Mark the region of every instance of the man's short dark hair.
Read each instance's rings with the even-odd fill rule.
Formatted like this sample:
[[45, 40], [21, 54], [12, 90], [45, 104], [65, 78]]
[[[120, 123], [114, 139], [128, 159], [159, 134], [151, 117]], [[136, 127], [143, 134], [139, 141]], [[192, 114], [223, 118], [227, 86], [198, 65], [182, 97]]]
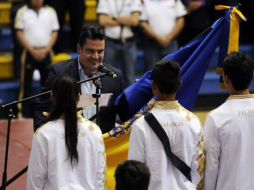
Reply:
[[84, 44], [85, 44], [87, 39], [98, 40], [104, 40], [106, 39], [106, 35], [103, 29], [98, 25], [84, 25], [81, 30], [80, 33], [78, 41], [78, 43], [82, 48]]
[[161, 93], [165, 94], [169, 94], [176, 93], [179, 88], [181, 83], [180, 74], [180, 68], [179, 64], [175, 61], [159, 61], [154, 67], [153, 71], [152, 72], [152, 77], [153, 81], [156, 85]]
[[224, 74], [230, 79], [235, 90], [240, 91], [238, 90], [243, 90], [248, 89], [253, 77], [253, 71], [254, 67], [253, 62], [249, 56], [243, 53], [239, 52], [234, 52], [230, 54], [224, 59], [223, 68]]
[[150, 173], [149, 169], [146, 165], [145, 163], [139, 161], [131, 160], [127, 160], [118, 165], [118, 166], [115, 173], [116, 185], [116, 190], [147, 190], [149, 185], [150, 177]]

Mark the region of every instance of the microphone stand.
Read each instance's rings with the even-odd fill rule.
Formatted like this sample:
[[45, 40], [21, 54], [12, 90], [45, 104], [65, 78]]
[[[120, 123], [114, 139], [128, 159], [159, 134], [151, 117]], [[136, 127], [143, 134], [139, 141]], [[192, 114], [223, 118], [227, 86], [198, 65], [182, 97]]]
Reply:
[[34, 99], [43, 95], [48, 94], [52, 91], [51, 90], [40, 94], [29, 97], [19, 101], [15, 101], [1, 106], [0, 109], [0, 110], [7, 109], [8, 109], [8, 117], [7, 132], [6, 139], [5, 154], [4, 169], [2, 177], [2, 185], [0, 188], [0, 190], [6, 190], [6, 187], [10, 184], [20, 176], [27, 171], [28, 167], [27, 167], [23, 169], [14, 176], [8, 181], [7, 180], [7, 170], [9, 151], [9, 144], [10, 134], [11, 122], [14, 117], [15, 119], [15, 115], [13, 113], [12, 106], [16, 105], [16, 104], [28, 101]]
[[6, 189], [7, 173], [8, 156], [8, 151], [7, 151], [9, 148], [9, 143], [10, 131], [11, 119], [15, 117], [13, 114], [13, 113], [12, 109], [9, 109], [8, 120], [7, 132], [6, 145], [5, 154], [4, 169], [2, 179], [2, 185], [1, 190], [5, 190]]
[[[23, 169], [14, 176], [8, 181], [7, 180], [7, 167], [8, 163], [9, 145], [10, 133], [11, 123], [12, 119], [16, 117], [14, 116], [13, 112], [12, 107], [13, 106], [17, 104], [29, 101], [41, 96], [50, 94], [53, 91], [51, 90], [32, 96], [28, 97], [18, 101], [14, 101], [3, 105], [1, 105], [0, 110], [3, 110], [8, 109], [8, 119], [7, 132], [6, 141], [5, 152], [4, 169], [2, 179], [2, 185], [0, 188], [0, 190], [6, 190], [6, 187], [14, 181], [20, 176], [26, 172], [28, 168], [28, 166]], [[106, 73], [102, 73], [102, 74], [89, 78], [85, 80], [78, 81], [77, 84], [79, 84], [87, 82], [92, 80], [95, 81], [98, 79], [107, 75]], [[100, 92], [99, 87], [96, 86], [96, 95], [95, 93], [96, 101], [96, 111], [98, 110], [99, 112], [99, 102]], [[98, 112], [96, 112], [97, 116], [99, 119], [98, 114], [99, 116]], [[96, 118], [96, 123], [98, 122]]]
[[101, 80], [99, 79], [95, 79], [97, 80], [93, 80], [93, 82], [96, 87], [96, 93], [91, 95], [94, 96], [92, 97], [96, 99], [95, 103], [96, 109], [96, 115], [95, 113], [96, 117], [96, 124], [99, 125], [99, 99], [101, 95], [101, 88], [102, 90]]

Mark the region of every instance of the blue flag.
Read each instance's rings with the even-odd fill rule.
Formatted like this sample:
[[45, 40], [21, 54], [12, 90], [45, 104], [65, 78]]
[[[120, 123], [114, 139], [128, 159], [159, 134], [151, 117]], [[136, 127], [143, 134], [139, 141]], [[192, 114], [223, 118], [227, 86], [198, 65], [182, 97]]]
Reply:
[[[216, 48], [219, 47], [220, 49], [217, 65], [221, 66], [224, 58], [227, 54], [229, 49], [230, 31], [231, 22], [232, 14], [234, 13], [235, 18], [238, 18], [234, 11], [238, 11], [234, 6], [226, 13], [225, 17], [223, 17], [214, 22], [214, 23], [207, 32], [201, 35], [196, 39], [174, 53], [164, 57], [163, 60], [172, 60], [176, 61], [181, 65], [182, 81], [182, 85], [177, 94], [177, 98], [180, 103], [187, 109], [192, 110], [195, 104], [196, 99], [204, 77]], [[148, 71], [139, 81], [133, 84], [126, 89], [124, 91], [116, 100], [115, 104], [119, 110], [125, 109], [121, 117], [126, 119], [130, 118], [142, 108], [153, 96], [151, 88], [151, 71]], [[124, 107], [124, 108], [120, 105], [127, 105], [128, 108]], [[121, 102], [125, 102], [124, 104]]]

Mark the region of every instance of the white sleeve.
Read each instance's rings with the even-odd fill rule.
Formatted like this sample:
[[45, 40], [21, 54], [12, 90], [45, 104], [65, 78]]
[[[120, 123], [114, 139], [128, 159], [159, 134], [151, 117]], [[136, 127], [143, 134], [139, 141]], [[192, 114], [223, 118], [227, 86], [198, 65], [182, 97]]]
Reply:
[[182, 17], [187, 14], [187, 11], [185, 7], [182, 2], [183, 1], [177, 0], [176, 3], [176, 10], [175, 8], [176, 13], [176, 17]]
[[198, 121], [196, 125], [197, 125], [200, 130], [198, 134], [197, 135], [197, 140], [195, 143], [195, 152], [192, 159], [191, 167], [191, 171], [192, 183], [195, 184], [197, 190], [198, 190], [202, 189], [204, 180], [205, 160], [205, 154], [204, 131], [202, 126], [200, 122]]
[[144, 136], [141, 132], [138, 126], [134, 124], [132, 127], [132, 129], [130, 137], [130, 142], [128, 154], [128, 159], [131, 160], [137, 160], [142, 162], [146, 162], [145, 157], [145, 153]]
[[207, 190], [212, 190], [216, 189], [217, 178], [218, 172], [219, 163], [220, 149], [220, 145], [218, 133], [218, 129], [215, 125], [213, 118], [209, 115], [207, 116], [205, 127], [205, 136], [206, 156], [206, 160], [205, 179], [204, 189]]
[[38, 131], [33, 137], [32, 147], [30, 155], [27, 177], [27, 190], [40, 190], [44, 189], [45, 182], [47, 174], [47, 144], [45, 140]]
[[17, 13], [15, 19], [14, 28], [17, 29], [24, 29], [23, 16], [24, 13], [23, 8], [20, 8]]
[[59, 29], [59, 23], [58, 18], [56, 12], [54, 8], [50, 8], [52, 9], [52, 15], [51, 13], [52, 17], [52, 31], [58, 31]]
[[142, 7], [141, 0], [132, 0], [131, 7], [131, 12], [141, 12], [142, 11]]
[[111, 2], [109, 2], [106, 0], [99, 0], [97, 9], [97, 13], [100, 14], [105, 14], [110, 15], [109, 8], [108, 7], [110, 3]]
[[141, 6], [141, 11], [140, 20], [143, 21], [148, 21], [148, 17], [145, 6], [143, 3]]
[[98, 167], [96, 175], [96, 188], [94, 189], [100, 190], [104, 190], [105, 188], [106, 182], [105, 184], [106, 178], [106, 161], [105, 148], [103, 140], [102, 134], [100, 134], [101, 138], [100, 136], [100, 142], [97, 143], [99, 143], [98, 162]]

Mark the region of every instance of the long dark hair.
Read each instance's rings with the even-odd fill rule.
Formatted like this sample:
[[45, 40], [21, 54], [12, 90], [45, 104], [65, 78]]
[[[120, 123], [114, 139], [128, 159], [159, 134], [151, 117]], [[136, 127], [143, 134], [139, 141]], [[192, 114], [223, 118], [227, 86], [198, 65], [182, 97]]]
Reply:
[[53, 109], [49, 116], [49, 121], [55, 120], [61, 118], [59, 117], [64, 117], [65, 125], [65, 142], [68, 154], [68, 155], [67, 159], [71, 159], [70, 160], [72, 167], [78, 164], [78, 155], [77, 146], [78, 140], [77, 117], [77, 104], [78, 94], [79, 92], [78, 87], [75, 81], [71, 78], [67, 76], [62, 76], [64, 77], [59, 77], [54, 83], [52, 90]]

